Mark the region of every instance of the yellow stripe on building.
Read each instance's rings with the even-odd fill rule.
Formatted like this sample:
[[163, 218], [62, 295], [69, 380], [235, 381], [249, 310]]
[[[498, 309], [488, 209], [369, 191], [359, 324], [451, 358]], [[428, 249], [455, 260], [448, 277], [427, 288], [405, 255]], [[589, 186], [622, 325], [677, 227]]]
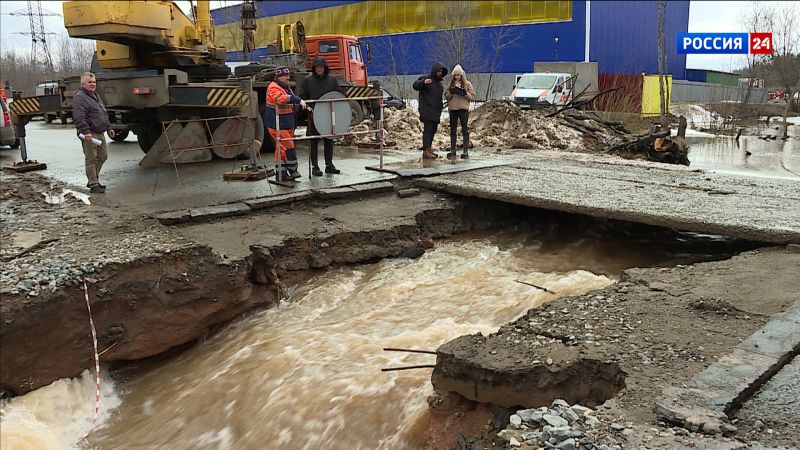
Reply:
[[[454, 19], [462, 27], [473, 27], [565, 21], [572, 20], [572, 1], [563, 0], [553, 1], [464, 1], [460, 2], [396, 1], [373, 0], [257, 19], [255, 42], [257, 48], [265, 47], [277, 38], [278, 24], [303, 21], [307, 35], [342, 34], [359, 37], [447, 29]], [[215, 41], [229, 50], [242, 50], [242, 37], [237, 8], [231, 8], [233, 22], [215, 27]]]

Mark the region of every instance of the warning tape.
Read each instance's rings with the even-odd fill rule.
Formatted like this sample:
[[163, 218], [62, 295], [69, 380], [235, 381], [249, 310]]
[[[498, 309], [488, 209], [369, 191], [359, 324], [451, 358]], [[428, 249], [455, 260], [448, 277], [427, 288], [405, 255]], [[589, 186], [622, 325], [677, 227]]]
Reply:
[[90, 434], [96, 423], [100, 407], [100, 367], [98, 350], [97, 337], [96, 331], [92, 316], [86, 279], [83, 279], [84, 296], [89, 317], [89, 321], [92, 334], [96, 379], [96, 402], [94, 416], [91, 425], [84, 435], [77, 440], [76, 443], [82, 441]]

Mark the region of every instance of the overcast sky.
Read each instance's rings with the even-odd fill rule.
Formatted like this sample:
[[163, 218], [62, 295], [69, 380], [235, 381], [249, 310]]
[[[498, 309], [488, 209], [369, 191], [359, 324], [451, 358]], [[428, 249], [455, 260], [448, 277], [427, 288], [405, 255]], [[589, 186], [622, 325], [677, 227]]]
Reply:
[[[749, 2], [743, 1], [699, 1], [691, 0], [690, 5], [689, 32], [744, 32], [744, 28], [740, 23], [740, 17]], [[29, 25], [27, 16], [14, 16], [7, 14], [20, 10], [27, 11], [27, 1], [5, 1], [0, 1], [0, 44], [4, 48], [14, 47], [28, 51], [31, 45], [30, 37], [15, 33], [27, 31]], [[711, 69], [729, 71], [742, 67], [746, 62], [745, 55], [687, 55], [687, 68]], [[67, 32], [63, 25], [63, 18], [59, 16], [44, 17], [44, 24], [46, 29], [59, 35], [67, 36]], [[42, 1], [42, 8], [60, 14], [62, 13], [62, 1]], [[240, 3], [240, 1], [212, 1], [212, 8]], [[179, 1], [177, 2], [184, 11], [188, 11], [189, 1]], [[780, 2], [763, 2], [767, 3], [782, 3]]]

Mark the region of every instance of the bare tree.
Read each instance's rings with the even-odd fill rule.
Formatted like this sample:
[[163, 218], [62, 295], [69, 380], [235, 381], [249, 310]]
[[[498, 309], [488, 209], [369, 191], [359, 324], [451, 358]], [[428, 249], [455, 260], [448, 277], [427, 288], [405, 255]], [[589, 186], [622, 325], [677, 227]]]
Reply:
[[480, 34], [478, 28], [468, 28], [477, 12], [475, 2], [457, 0], [446, 3], [443, 7], [438, 9], [433, 20], [436, 29], [442, 30], [431, 35], [424, 44], [428, 54], [432, 61], [439, 61], [451, 70], [457, 63], [473, 72], [484, 72], [489, 70], [488, 58], [483, 54], [480, 43]]
[[493, 74], [500, 69], [500, 62], [499, 57], [501, 52], [506, 49], [518, 46], [522, 39], [521, 34], [515, 32], [509, 27], [501, 27], [491, 32], [489, 37], [492, 53], [491, 62], [489, 68], [489, 77], [486, 86], [486, 90], [485, 101], [495, 97], [493, 82]]
[[[760, 1], [752, 1], [749, 5], [740, 18], [740, 23], [746, 28], [748, 32], [758, 32], [771, 29], [770, 19], [772, 15], [768, 6]], [[747, 53], [747, 66], [748, 84], [743, 103], [745, 105], [750, 102], [752, 94], [752, 90], [758, 78], [764, 79], [765, 77], [763, 62], [767, 59], [766, 55]]]

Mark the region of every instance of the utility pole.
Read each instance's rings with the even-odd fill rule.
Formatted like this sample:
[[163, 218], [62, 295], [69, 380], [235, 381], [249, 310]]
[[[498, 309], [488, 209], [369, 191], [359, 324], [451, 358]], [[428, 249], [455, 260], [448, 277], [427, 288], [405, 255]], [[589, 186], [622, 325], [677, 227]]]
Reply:
[[7, 14], [14, 16], [27, 16], [29, 20], [29, 30], [18, 34], [31, 35], [31, 58], [34, 64], [43, 66], [47, 69], [51, 77], [54, 76], [54, 69], [47, 41], [47, 35], [54, 35], [55, 33], [47, 31], [44, 26], [44, 16], [60, 16], [60, 14], [45, 10], [41, 7], [41, 1], [33, 1], [29, 0], [27, 3], [27, 9], [15, 11]]

